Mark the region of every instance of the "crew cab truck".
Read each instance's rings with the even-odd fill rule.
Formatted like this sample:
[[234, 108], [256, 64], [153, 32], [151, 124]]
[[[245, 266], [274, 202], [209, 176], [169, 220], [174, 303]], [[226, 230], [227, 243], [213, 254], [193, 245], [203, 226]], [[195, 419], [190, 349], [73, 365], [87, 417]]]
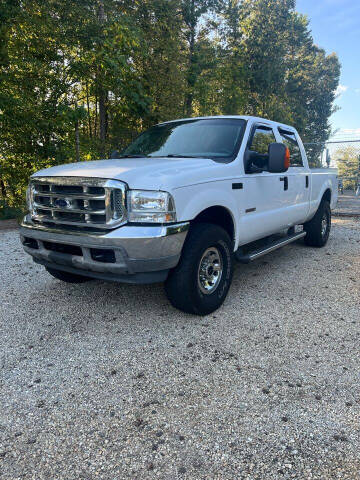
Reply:
[[165, 282], [166, 293], [171, 303], [180, 310], [199, 315], [209, 314], [220, 306], [228, 293], [232, 278], [234, 261], [249, 262], [277, 248], [303, 238], [307, 246], [322, 247], [327, 243], [331, 226], [331, 210], [337, 203], [337, 171], [333, 169], [310, 169], [301, 139], [293, 127], [265, 119], [245, 116], [220, 116], [184, 119], [158, 124], [143, 133], [121, 153], [114, 152], [110, 159], [62, 165], [40, 171], [31, 177], [27, 197], [29, 212], [21, 224], [21, 240], [25, 250], [54, 277], [65, 282], [76, 283], [97, 279], [133, 283]]

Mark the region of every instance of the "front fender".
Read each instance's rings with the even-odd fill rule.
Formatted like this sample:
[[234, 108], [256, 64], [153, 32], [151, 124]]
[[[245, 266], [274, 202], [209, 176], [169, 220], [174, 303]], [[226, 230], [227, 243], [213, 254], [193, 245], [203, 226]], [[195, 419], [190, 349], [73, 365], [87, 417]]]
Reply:
[[209, 208], [217, 206], [226, 208], [232, 218], [234, 226], [234, 232], [235, 250], [238, 246], [239, 230], [239, 208], [232, 192], [231, 182], [225, 181], [219, 182], [211, 182], [204, 184], [182, 187], [173, 191], [177, 214], [177, 221], [190, 221], [197, 217], [200, 213]]

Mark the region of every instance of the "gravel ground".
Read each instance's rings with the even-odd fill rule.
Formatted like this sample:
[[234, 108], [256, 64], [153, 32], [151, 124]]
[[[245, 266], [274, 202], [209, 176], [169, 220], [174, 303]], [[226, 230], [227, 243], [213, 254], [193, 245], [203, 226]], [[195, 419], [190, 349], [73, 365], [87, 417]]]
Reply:
[[215, 314], [202, 318], [182, 314], [169, 306], [160, 285], [140, 287], [95, 282], [70, 286], [55, 280], [23, 254], [16, 231], [0, 233], [0, 478], [45, 480], [140, 479], [356, 479], [360, 479], [360, 295], [360, 221], [337, 219], [328, 246], [321, 250], [308, 248], [299, 243], [275, 252], [252, 264], [237, 266], [232, 287], [224, 306]]
[[339, 195], [338, 202], [333, 214], [340, 216], [351, 216], [360, 217], [360, 197], [355, 196], [354, 192], [346, 191], [343, 195]]

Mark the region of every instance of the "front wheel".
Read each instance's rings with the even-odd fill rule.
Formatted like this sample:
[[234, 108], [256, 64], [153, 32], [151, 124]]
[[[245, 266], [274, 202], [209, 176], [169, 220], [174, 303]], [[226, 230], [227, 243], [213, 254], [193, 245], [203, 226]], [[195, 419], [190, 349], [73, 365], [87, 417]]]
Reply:
[[328, 240], [331, 228], [331, 211], [329, 201], [323, 200], [320, 205], [314, 217], [308, 222], [304, 224], [304, 229], [306, 232], [305, 240], [305, 244], [310, 246], [321, 247], [325, 246]]
[[219, 226], [205, 223], [200, 223], [192, 226], [187, 237], [179, 264], [170, 273], [165, 285], [165, 290], [168, 297], [173, 306], [185, 312], [200, 315], [207, 315], [219, 308], [225, 299], [231, 283], [233, 271], [233, 255], [232, 242], [227, 232]]

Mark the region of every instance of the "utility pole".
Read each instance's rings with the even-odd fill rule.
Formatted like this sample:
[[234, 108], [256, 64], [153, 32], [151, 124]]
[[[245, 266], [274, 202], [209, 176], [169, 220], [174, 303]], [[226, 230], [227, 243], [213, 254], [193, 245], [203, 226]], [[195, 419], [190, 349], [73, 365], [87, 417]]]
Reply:
[[328, 169], [330, 166], [331, 160], [330, 153], [328, 148], [326, 148], [326, 162]]

